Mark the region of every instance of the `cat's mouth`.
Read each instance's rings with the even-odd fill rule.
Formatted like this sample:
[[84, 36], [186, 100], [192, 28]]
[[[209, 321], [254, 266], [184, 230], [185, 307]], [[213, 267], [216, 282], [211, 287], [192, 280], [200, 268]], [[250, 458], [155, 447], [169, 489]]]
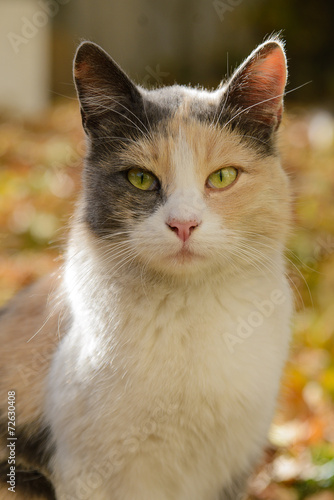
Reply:
[[184, 244], [181, 248], [181, 249], [174, 253], [172, 257], [174, 258], [177, 263], [189, 263], [202, 258], [204, 257], [202, 256], [190, 249], [188, 245]]

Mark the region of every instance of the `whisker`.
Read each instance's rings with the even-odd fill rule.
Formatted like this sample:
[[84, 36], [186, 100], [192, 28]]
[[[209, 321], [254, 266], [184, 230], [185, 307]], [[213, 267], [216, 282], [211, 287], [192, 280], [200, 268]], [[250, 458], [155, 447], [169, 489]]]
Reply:
[[[246, 108], [242, 109], [231, 118], [228, 122], [224, 124], [223, 128], [227, 127], [229, 124], [239, 116], [253, 108], [260, 105], [278, 98], [283, 97], [290, 93], [300, 89], [306, 85], [307, 85], [312, 82], [310, 81], [305, 83], [285, 92], [283, 92], [267, 99], [263, 99], [263, 101], [256, 102], [256, 103], [246, 107]], [[221, 116], [221, 112], [218, 117], [218, 122]]]
[[[229, 120], [224, 124], [223, 128], [225, 128], [234, 120], [239, 116], [253, 108], [265, 103], [276, 99], [280, 97], [283, 97], [292, 92], [296, 91], [312, 82], [313, 81], [308, 81], [303, 84], [296, 87], [290, 90], [276, 95], [267, 99], [262, 100], [247, 107], [242, 109], [238, 112]], [[215, 125], [217, 125], [225, 108], [225, 105], [228, 99], [228, 95], [227, 96], [227, 97], [216, 121]], [[227, 93], [228, 94], [228, 90]]]
[[[150, 131], [138, 116], [120, 101], [121, 95], [119, 99], [108, 95], [100, 94], [96, 93], [96, 89], [92, 89], [94, 93], [93, 97], [87, 98], [82, 99], [84, 103], [88, 103], [92, 102], [95, 107], [101, 108], [107, 111], [112, 111], [126, 119], [136, 127], [142, 134], [144, 129], [148, 137], [150, 137]], [[123, 114], [114, 108], [98, 102], [97, 97], [103, 98], [105, 103], [110, 100], [114, 102], [120, 106], [137, 119], [139, 123], [143, 126], [143, 130], [140, 129], [136, 123], [127, 116]]]
[[[297, 271], [297, 275], [299, 275], [304, 283], [307, 289], [310, 299], [312, 306], [313, 304], [313, 300], [310, 288], [305, 278], [296, 264], [286, 255], [285, 258], [293, 268]], [[240, 234], [244, 233], [249, 235], [253, 235], [255, 237], [259, 237], [274, 241], [272, 238], [263, 235], [259, 235], [258, 233], [250, 231], [245, 230], [245, 231], [232, 230], [231, 233], [236, 233]], [[304, 307], [305, 307], [304, 302], [301, 296], [299, 289], [293, 281], [291, 277], [287, 272], [286, 275], [289, 280], [293, 285], [293, 287], [297, 293]], [[264, 243], [258, 239], [255, 242], [263, 247], [268, 248], [274, 250], [275, 248], [269, 245]], [[289, 249], [286, 249], [286, 252], [290, 253], [301, 262], [302, 266], [304, 264], [293, 251]], [[311, 270], [313, 268], [308, 268]]]
[[[263, 259], [266, 258], [268, 262], [268, 256], [259, 250], [249, 246], [245, 244], [244, 252], [248, 252], [248, 256], [251, 256], [251, 252], [256, 257]], [[305, 307], [301, 294], [298, 288], [291, 277], [287, 271], [285, 274], [287, 279], [288, 279], [304, 307]], [[302, 274], [290, 259], [286, 258], [295, 268], [300, 276], [301, 276], [308, 290], [311, 302], [313, 303], [312, 295], [307, 282]], [[280, 273], [280, 270], [274, 262], [272, 262], [276, 271]], [[273, 271], [265, 264], [265, 267], [269, 272]], [[270, 261], [272, 259], [269, 259], [269, 263]], [[264, 262], [261, 263], [264, 264]]]

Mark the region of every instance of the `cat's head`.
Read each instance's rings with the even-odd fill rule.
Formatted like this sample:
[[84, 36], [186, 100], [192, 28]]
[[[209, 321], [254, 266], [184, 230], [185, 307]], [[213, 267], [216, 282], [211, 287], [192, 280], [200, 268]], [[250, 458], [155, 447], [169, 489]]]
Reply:
[[259, 267], [281, 248], [285, 241], [290, 215], [288, 181], [281, 167], [276, 147], [276, 132], [281, 121], [286, 80], [286, 61], [282, 43], [276, 37], [261, 44], [234, 73], [230, 79], [213, 91], [177, 86], [148, 90], [134, 84], [113, 60], [97, 45], [85, 41], [78, 49], [74, 64], [74, 76], [81, 107], [83, 123], [88, 139], [88, 151], [85, 164], [81, 216], [94, 238], [110, 249], [108, 265], [141, 265], [161, 273], [184, 275], [202, 272], [237, 272], [249, 266]]

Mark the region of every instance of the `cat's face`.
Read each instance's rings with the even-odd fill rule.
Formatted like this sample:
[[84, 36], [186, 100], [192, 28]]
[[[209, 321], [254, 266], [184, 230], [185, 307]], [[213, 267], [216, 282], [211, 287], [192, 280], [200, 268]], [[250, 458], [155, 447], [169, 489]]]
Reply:
[[110, 265], [132, 265], [139, 262], [144, 268], [180, 275], [212, 271], [236, 272], [248, 265], [257, 266], [264, 263], [284, 243], [289, 219], [289, 196], [286, 176], [281, 168], [275, 145], [275, 133], [281, 120], [282, 100], [286, 78], [285, 55], [278, 41], [268, 41], [253, 52], [226, 85], [213, 92], [176, 86], [148, 91], [135, 86], [109, 57], [94, 44], [85, 43], [78, 50], [75, 66], [75, 77], [83, 115], [83, 123], [89, 139], [89, 151], [85, 166], [83, 208], [84, 219], [91, 231], [106, 248], [112, 246]]

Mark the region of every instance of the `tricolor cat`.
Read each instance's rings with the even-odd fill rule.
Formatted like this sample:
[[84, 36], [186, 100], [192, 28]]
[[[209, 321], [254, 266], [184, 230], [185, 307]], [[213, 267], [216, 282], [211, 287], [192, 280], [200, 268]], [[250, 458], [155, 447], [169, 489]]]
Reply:
[[72, 223], [65, 263], [58, 273], [18, 294], [1, 313], [1, 396], [2, 446], [0, 457], [3, 483], [0, 491], [1, 499], [13, 498], [8, 484], [7, 411], [8, 391], [15, 391], [16, 417], [16, 498], [71, 500], [235, 500], [243, 498], [250, 473], [260, 459], [274, 410], [282, 370], [288, 353], [292, 299], [285, 273], [284, 249], [290, 222], [290, 193], [288, 179], [281, 166], [276, 144], [287, 74], [283, 43], [272, 37], [256, 48], [232, 76], [213, 91], [174, 85], [149, 91], [133, 83], [113, 60], [95, 43], [85, 42], [79, 46], [74, 63], [74, 75], [88, 147], [83, 176], [83, 188]]

